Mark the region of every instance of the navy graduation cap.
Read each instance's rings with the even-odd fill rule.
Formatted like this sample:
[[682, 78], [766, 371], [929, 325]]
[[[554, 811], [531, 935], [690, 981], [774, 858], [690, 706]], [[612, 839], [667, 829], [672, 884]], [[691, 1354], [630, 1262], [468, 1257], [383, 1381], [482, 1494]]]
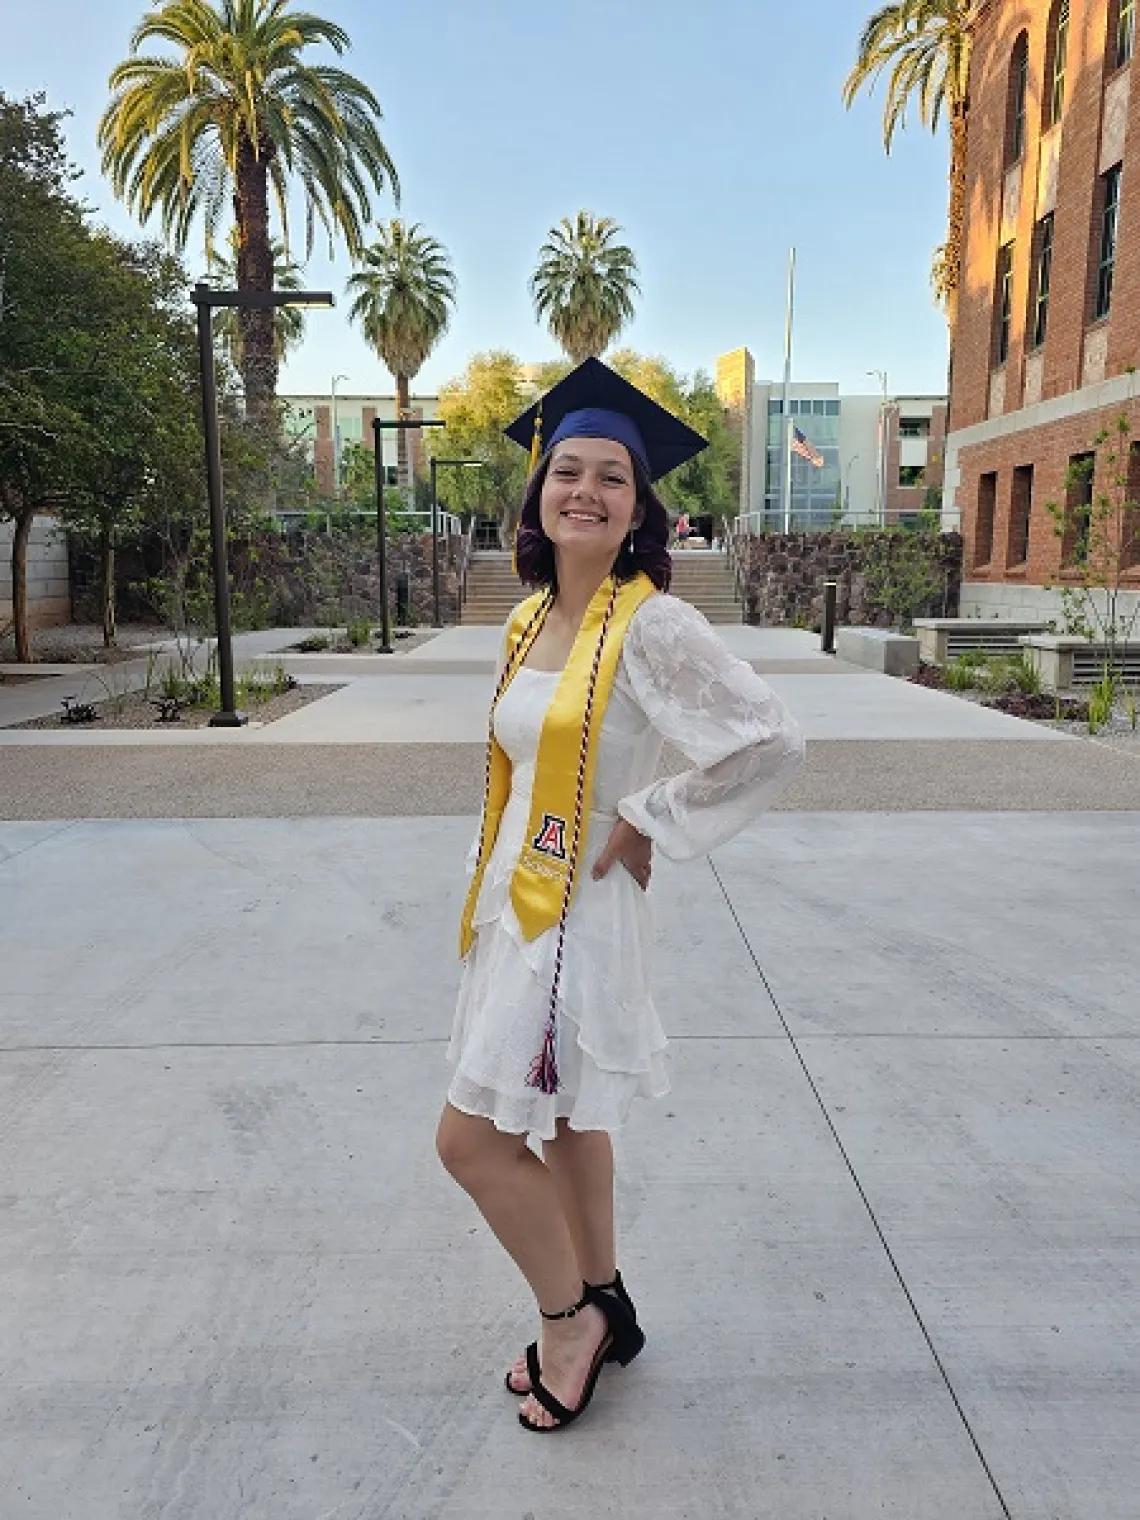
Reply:
[[582, 363], [505, 429], [506, 436], [531, 452], [531, 470], [554, 444], [571, 437], [593, 437], [610, 439], [622, 443], [644, 468], [650, 481], [656, 481], [693, 458], [708, 446], [707, 440], [598, 359], [590, 357]]

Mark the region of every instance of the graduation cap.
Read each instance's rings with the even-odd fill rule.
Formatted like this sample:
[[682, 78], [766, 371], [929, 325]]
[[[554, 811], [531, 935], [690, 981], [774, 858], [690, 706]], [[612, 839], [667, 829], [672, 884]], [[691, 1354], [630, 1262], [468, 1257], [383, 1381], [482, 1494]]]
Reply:
[[506, 436], [530, 451], [532, 471], [544, 453], [568, 437], [590, 437], [610, 439], [623, 444], [645, 469], [650, 481], [656, 481], [706, 449], [708, 441], [598, 359], [589, 357], [505, 429]]

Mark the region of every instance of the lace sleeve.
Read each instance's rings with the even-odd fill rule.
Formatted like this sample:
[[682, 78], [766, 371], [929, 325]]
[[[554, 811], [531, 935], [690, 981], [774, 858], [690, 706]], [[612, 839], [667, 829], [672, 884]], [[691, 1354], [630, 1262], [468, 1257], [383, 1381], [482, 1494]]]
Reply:
[[804, 742], [799, 726], [775, 693], [749, 666], [729, 651], [700, 612], [676, 598], [662, 596], [648, 599], [630, 625], [623, 652], [625, 668], [637, 701], [655, 730], [693, 762], [695, 768], [621, 799], [618, 812], [673, 860], [687, 860], [706, 853], [735, 835], [776, 799], [803, 758]]

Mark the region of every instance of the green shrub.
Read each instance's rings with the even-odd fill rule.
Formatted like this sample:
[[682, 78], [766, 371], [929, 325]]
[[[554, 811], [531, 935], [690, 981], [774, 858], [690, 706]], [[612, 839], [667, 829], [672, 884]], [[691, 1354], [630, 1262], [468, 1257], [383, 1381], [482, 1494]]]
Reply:
[[369, 620], [364, 619], [349, 622], [347, 629], [347, 636], [349, 644], [354, 648], [361, 648], [367, 645], [371, 637], [371, 624]]
[[956, 692], [963, 692], [971, 690], [977, 685], [978, 677], [976, 662], [963, 656], [959, 656], [947, 663], [943, 672], [943, 684], [946, 689]]
[[328, 650], [330, 641], [327, 635], [315, 634], [306, 637], [295, 646], [297, 652], [314, 653]]

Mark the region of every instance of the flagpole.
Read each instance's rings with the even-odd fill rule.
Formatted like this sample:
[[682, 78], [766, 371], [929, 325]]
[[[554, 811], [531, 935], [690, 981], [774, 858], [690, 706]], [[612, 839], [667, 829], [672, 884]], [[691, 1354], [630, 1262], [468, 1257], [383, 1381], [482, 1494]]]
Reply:
[[784, 533], [790, 533], [792, 529], [792, 448], [793, 428], [791, 412], [792, 356], [796, 251], [794, 246], [790, 249], [789, 258], [786, 317], [786, 338], [783, 392], [783, 446], [781, 498]]

